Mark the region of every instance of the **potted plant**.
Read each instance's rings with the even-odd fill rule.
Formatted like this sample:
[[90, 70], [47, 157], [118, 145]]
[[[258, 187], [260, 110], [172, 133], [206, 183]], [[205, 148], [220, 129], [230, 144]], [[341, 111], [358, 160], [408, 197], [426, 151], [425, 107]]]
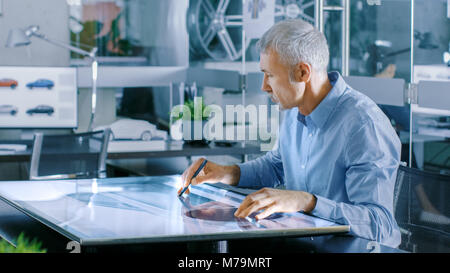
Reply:
[[31, 242], [27, 237], [26, 238], [24, 233], [20, 233], [17, 239], [16, 245], [15, 247], [6, 241], [1, 239], [0, 240], [0, 253], [46, 253], [47, 249], [41, 249], [42, 243], [38, 241], [35, 237]]
[[203, 134], [203, 129], [209, 117], [206, 111], [203, 110], [207, 107], [203, 102], [202, 97], [194, 97], [194, 99], [189, 99], [184, 102], [184, 105], [179, 105], [174, 107], [171, 112], [171, 116], [173, 124], [171, 131], [176, 130], [178, 135], [183, 137], [182, 138], [186, 143], [193, 144], [198, 144], [202, 145], [210, 143], [205, 138]]

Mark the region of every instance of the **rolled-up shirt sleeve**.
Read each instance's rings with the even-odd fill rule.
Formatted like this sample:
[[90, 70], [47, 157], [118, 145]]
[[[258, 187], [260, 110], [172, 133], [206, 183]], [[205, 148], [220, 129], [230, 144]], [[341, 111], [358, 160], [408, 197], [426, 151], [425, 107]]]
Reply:
[[393, 195], [397, 170], [399, 165], [401, 144], [397, 136], [392, 135], [392, 130], [382, 130], [373, 122], [366, 122], [363, 126], [350, 136], [344, 155], [347, 168], [345, 175], [345, 186], [350, 203], [338, 202], [316, 195], [317, 203], [311, 214], [326, 219], [342, 224], [350, 225], [350, 233], [371, 240], [396, 248], [400, 244], [401, 238], [400, 233], [393, 214]]
[[270, 187], [274, 187], [280, 184], [284, 183], [283, 163], [282, 162], [279, 150], [279, 147], [273, 150], [268, 152], [263, 156], [251, 161], [237, 165], [240, 167], [240, 179], [238, 183], [238, 187], [255, 188]]

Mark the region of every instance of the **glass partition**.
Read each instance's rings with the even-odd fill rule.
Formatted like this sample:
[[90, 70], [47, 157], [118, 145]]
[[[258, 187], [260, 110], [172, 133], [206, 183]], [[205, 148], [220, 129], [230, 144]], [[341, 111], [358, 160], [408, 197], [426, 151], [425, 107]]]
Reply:
[[[260, 90], [263, 76], [259, 69], [259, 54], [256, 43], [266, 29], [278, 21], [293, 18], [300, 18], [314, 24], [325, 32], [330, 48], [330, 61], [329, 70], [338, 70], [351, 86], [372, 98], [389, 117], [403, 144], [401, 160], [412, 166], [444, 172], [449, 163], [446, 137], [449, 119], [446, 92], [449, 86], [424, 82], [449, 82], [449, 0], [272, 0], [259, 1], [249, 0], [236, 1], [218, 0], [173, 0], [167, 1], [145, 0], [68, 0], [70, 12], [71, 42], [80, 45], [98, 46], [101, 64], [140, 65], [153, 66], [188, 66], [184, 83], [174, 82], [171, 92], [154, 92], [154, 100], [168, 102], [171, 106], [179, 104], [188, 94], [181, 87], [194, 89], [206, 105], [217, 104], [225, 110], [226, 105], [263, 106], [268, 107], [268, 128], [270, 124], [272, 101]], [[424, 140], [422, 135], [436, 127], [441, 130], [433, 134], [442, 140]], [[231, 121], [224, 117], [224, 125], [236, 125], [236, 120]], [[73, 63], [82, 62], [77, 55], [72, 55]], [[171, 110], [164, 106], [159, 112], [163, 115]]]
[[379, 1], [379, 4], [373, 4], [376, 2], [358, 0], [356, 1], [351, 1], [350, 36], [350, 75], [363, 76], [393, 78], [402, 78], [407, 81], [410, 79], [411, 29], [411, 1], [387, 0]]
[[[411, 24], [411, 1], [399, 0], [370, 1], [360, 0], [321, 0], [305, 1], [275, 1], [274, 14], [267, 14], [265, 20], [275, 22], [292, 18], [299, 18], [314, 24], [323, 31], [329, 43], [330, 53], [329, 71], [339, 71], [350, 85], [357, 90], [362, 92], [374, 100], [382, 109], [390, 119], [403, 143], [402, 154], [402, 161], [409, 162], [409, 137], [410, 107], [405, 102], [405, 89], [411, 78], [411, 41], [412, 37]], [[258, 76], [254, 75], [259, 72], [259, 54], [257, 50], [256, 43], [264, 31], [258, 36], [250, 38], [245, 57], [243, 70], [246, 75], [246, 84], [245, 97], [260, 93], [265, 96], [260, 90], [262, 82], [262, 73]], [[267, 24], [258, 24], [258, 29], [268, 29]], [[267, 98], [266, 103], [271, 106], [271, 101]], [[252, 9], [244, 9], [244, 14]], [[249, 33], [249, 27], [243, 28]], [[242, 69], [236, 64], [236, 69]], [[260, 8], [260, 13], [265, 9]]]
[[[69, 18], [70, 40], [75, 46], [88, 48], [97, 47], [100, 65], [128, 65], [177, 66], [187, 65], [188, 59], [187, 31], [185, 27], [186, 11], [188, 4], [188, 0], [67, 0], [69, 8]], [[71, 63], [76, 65], [86, 63], [81, 56], [72, 52]]]
[[[412, 139], [411, 144], [412, 161], [411, 165], [423, 170], [450, 175], [450, 63], [448, 58], [450, 42], [450, 16], [449, 12], [450, 1], [436, 1], [414, 0], [414, 38], [413, 81], [417, 95], [417, 99], [412, 105], [411, 119], [413, 124], [411, 132]], [[423, 198], [425, 207], [432, 210], [432, 201], [425, 204], [427, 198]]]
[[[409, 137], [410, 107], [405, 102], [405, 88], [411, 79], [411, 41], [413, 36], [417, 39], [422, 39], [420, 32], [413, 35], [411, 24], [412, 1], [406, 0], [367, 1], [363, 0], [282, 0], [260, 1], [246, 0], [233, 2], [214, 0], [190, 0], [188, 16], [188, 31], [190, 35], [190, 67], [200, 67], [209, 71], [197, 70], [187, 79], [198, 80], [199, 87], [214, 86], [220, 89], [206, 90], [205, 98], [213, 97], [212, 102], [224, 101], [224, 97], [231, 97], [226, 101], [247, 106], [250, 104], [272, 106], [273, 104], [261, 90], [263, 76], [259, 68], [259, 53], [256, 43], [265, 31], [276, 22], [287, 19], [299, 18], [314, 24], [325, 33], [330, 47], [330, 59], [329, 70], [339, 71], [351, 86], [369, 96], [378, 104], [391, 120], [403, 142], [402, 161], [409, 162]], [[229, 71], [234, 71], [236, 75], [232, 77]], [[224, 77], [231, 80], [223, 82]]]
[[[350, 2], [350, 24], [348, 29], [350, 34], [348, 70], [350, 78], [346, 80], [352, 87], [366, 94], [376, 102], [388, 117], [400, 138], [402, 143], [402, 150], [401, 159], [404, 163], [409, 161], [409, 149], [410, 109], [409, 104], [405, 103], [405, 89], [411, 78], [411, 52], [412, 31], [411, 18], [412, 2], [407, 0], [396, 0], [368, 1], [359, 0]], [[338, 57], [331, 55], [336, 60], [330, 63], [330, 69], [342, 71]], [[337, 27], [330, 22], [329, 33], [339, 33]], [[340, 41], [330, 40], [330, 48], [341, 45]]]

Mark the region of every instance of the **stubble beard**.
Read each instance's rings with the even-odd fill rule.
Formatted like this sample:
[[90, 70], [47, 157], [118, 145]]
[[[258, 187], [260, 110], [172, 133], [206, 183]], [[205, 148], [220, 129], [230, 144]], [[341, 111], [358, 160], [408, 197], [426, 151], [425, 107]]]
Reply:
[[282, 105], [278, 99], [275, 95], [271, 94], [272, 95], [269, 95], [272, 102], [277, 105], [279, 106], [279, 110], [282, 111], [280, 110], [285, 110], [285, 109]]

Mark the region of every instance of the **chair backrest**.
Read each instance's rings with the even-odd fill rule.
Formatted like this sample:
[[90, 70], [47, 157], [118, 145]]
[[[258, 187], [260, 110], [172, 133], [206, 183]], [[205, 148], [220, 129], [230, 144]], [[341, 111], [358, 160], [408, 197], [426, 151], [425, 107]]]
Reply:
[[450, 237], [450, 176], [423, 171], [418, 169], [400, 166], [398, 170], [396, 183], [394, 191], [394, 213], [397, 223], [401, 228], [410, 229], [411, 227], [424, 229]]
[[77, 178], [99, 178], [106, 177], [106, 165], [107, 149], [109, 141], [110, 129], [108, 128], [103, 131], [99, 131], [76, 134], [62, 135], [44, 135], [38, 132], [34, 136], [33, 148], [30, 169], [30, 180], [70, 179]]

